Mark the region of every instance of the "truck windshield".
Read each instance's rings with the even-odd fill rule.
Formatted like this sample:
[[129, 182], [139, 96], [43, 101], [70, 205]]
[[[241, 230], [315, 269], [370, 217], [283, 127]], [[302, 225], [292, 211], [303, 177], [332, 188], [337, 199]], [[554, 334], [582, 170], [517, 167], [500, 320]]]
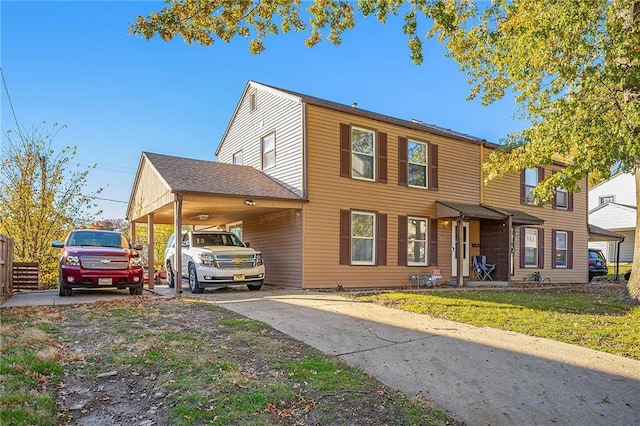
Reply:
[[70, 234], [67, 244], [69, 246], [85, 246], [106, 247], [129, 248], [129, 244], [126, 237], [118, 233], [109, 233], [86, 231], [80, 231], [78, 232], [74, 232]]

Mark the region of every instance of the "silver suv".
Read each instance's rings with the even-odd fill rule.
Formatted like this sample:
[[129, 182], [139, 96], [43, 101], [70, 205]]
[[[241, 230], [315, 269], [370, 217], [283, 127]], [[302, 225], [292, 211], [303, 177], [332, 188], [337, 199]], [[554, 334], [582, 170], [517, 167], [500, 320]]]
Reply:
[[[265, 268], [262, 258], [262, 254], [245, 244], [234, 234], [230, 232], [205, 230], [207, 231], [190, 231], [182, 235], [182, 266], [181, 277], [188, 277], [190, 292], [195, 293], [201, 293], [207, 288], [218, 288], [237, 285], [247, 285], [249, 290], [259, 290], [263, 284], [265, 273]], [[175, 250], [175, 238], [171, 237], [165, 252], [167, 279], [170, 287], [175, 287], [176, 271], [172, 268]]]

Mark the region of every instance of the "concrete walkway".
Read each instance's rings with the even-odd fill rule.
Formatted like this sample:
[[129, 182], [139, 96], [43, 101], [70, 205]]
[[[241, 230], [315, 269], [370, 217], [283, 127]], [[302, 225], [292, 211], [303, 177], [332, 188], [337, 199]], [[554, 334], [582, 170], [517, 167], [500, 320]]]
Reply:
[[[346, 299], [339, 294], [287, 289], [265, 289], [259, 292], [232, 290], [213, 291], [193, 296], [187, 289], [181, 297], [196, 297], [267, 324], [326, 353], [335, 355], [349, 364], [368, 372], [382, 382], [411, 396], [421, 395], [468, 425], [640, 425], [640, 362], [567, 344], [484, 327], [477, 327]], [[173, 296], [173, 290], [157, 286], [156, 295]]]

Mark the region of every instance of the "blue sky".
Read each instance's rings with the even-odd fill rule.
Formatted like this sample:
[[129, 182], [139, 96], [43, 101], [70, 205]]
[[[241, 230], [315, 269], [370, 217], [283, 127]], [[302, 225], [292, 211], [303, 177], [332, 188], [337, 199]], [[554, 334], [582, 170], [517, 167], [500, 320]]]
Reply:
[[[137, 166], [143, 151], [194, 158], [215, 160], [215, 151], [246, 84], [251, 80], [350, 105], [356, 101], [360, 108], [404, 119], [417, 119], [495, 142], [525, 125], [513, 118], [517, 107], [511, 98], [485, 108], [477, 101], [466, 101], [469, 90], [466, 79], [452, 60], [443, 57], [443, 48], [435, 43], [428, 43], [423, 66], [416, 66], [411, 63], [400, 19], [392, 19], [385, 25], [378, 24], [373, 18], [359, 19], [355, 29], [344, 34], [342, 46], [336, 46], [325, 40], [313, 49], [303, 47], [304, 33], [281, 35], [266, 39], [267, 50], [258, 56], [250, 54], [245, 40], [237, 39], [228, 44], [218, 41], [211, 48], [187, 44], [179, 37], [168, 43], [156, 38], [150, 41], [128, 34], [127, 30], [138, 14], [145, 16], [162, 8], [163, 3], [155, 1], [42, 1], [0, 1], [1, 24], [1, 67], [20, 127], [28, 128], [43, 121], [67, 125], [54, 142], [54, 148], [78, 146], [77, 158], [82, 166], [98, 164], [90, 173], [85, 192], [105, 187], [98, 200], [102, 218], [124, 218]], [[2, 87], [2, 130], [16, 129], [6, 90]]]

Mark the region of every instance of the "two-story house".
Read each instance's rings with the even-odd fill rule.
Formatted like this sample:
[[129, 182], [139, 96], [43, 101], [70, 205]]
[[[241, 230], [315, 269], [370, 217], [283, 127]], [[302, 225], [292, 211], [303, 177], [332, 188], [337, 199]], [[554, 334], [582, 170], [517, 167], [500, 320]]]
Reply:
[[[127, 217], [134, 222], [148, 221], [148, 214], [167, 223], [178, 199], [189, 210], [183, 223], [242, 227], [243, 238], [262, 251], [267, 270], [266, 283], [307, 288], [363, 287], [403, 287], [411, 284], [410, 276], [439, 269], [445, 282], [458, 283], [474, 279], [470, 257], [482, 254], [496, 266], [492, 279], [507, 282], [530, 280], [535, 272], [553, 282], [587, 282], [587, 249], [586, 182], [581, 182], [582, 192], [571, 194], [559, 189], [552, 205], [536, 205], [530, 195], [537, 182], [562, 167], [558, 164], [527, 170], [521, 174], [504, 177], [485, 186], [481, 165], [498, 145], [474, 137], [412, 120], [403, 120], [251, 81], [246, 86], [216, 152], [218, 163], [143, 153]], [[285, 194], [257, 194], [256, 183], [264, 177], [289, 192]], [[195, 172], [200, 185], [183, 183]]]
[[594, 186], [589, 190], [589, 223], [608, 230], [613, 231], [623, 236], [625, 240], [620, 243], [616, 241], [608, 241], [590, 242], [588, 247], [601, 249], [608, 260], [613, 261], [619, 258], [620, 262], [633, 262], [637, 210], [635, 176], [630, 173], [618, 173], [609, 179]]

